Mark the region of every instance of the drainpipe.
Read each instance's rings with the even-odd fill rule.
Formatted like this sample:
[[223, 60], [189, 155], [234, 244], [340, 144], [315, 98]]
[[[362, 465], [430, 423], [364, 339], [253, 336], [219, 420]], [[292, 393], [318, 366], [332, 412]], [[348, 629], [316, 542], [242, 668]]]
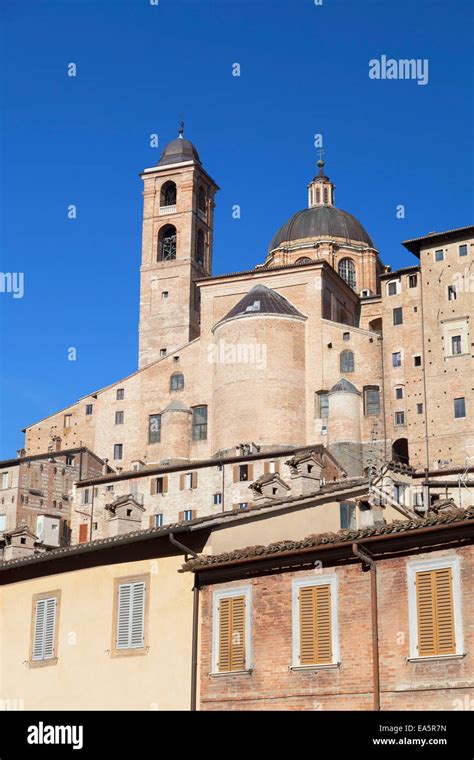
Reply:
[[[197, 697], [197, 680], [198, 658], [199, 604], [199, 587], [196, 575], [193, 590], [193, 611], [192, 634], [191, 676], [191, 703], [190, 707], [191, 711], [196, 711]], [[198, 557], [197, 553], [191, 549], [175, 539], [174, 535], [171, 531], [169, 535], [170, 542], [179, 549], [186, 555], [190, 555], [194, 558]]]
[[371, 577], [371, 602], [372, 624], [372, 648], [373, 670], [373, 685], [374, 711], [380, 711], [380, 682], [379, 659], [378, 630], [377, 582], [376, 563], [369, 555], [362, 551], [358, 544], [353, 543], [352, 548], [353, 554], [361, 560], [361, 562], [369, 566]]

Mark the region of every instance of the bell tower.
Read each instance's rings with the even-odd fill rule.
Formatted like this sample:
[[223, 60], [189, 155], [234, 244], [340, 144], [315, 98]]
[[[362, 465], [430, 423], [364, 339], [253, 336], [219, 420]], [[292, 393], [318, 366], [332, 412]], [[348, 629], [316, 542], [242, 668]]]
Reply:
[[142, 259], [140, 277], [139, 369], [176, 350], [198, 336], [200, 331], [200, 315], [199, 290], [195, 284], [196, 280], [210, 275], [212, 271], [212, 250], [214, 195], [219, 188], [203, 168], [196, 147], [183, 137], [182, 123], [177, 138], [171, 141], [164, 149], [157, 165], [144, 170], [141, 176], [144, 183], [143, 195], [144, 199], [142, 245]]

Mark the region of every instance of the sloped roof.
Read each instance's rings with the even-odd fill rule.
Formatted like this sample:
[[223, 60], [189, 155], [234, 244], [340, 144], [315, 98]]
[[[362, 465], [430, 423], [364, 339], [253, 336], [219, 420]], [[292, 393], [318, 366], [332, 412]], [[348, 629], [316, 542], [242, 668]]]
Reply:
[[361, 395], [360, 391], [349, 381], [342, 377], [331, 389], [329, 393], [343, 392], [356, 394]]

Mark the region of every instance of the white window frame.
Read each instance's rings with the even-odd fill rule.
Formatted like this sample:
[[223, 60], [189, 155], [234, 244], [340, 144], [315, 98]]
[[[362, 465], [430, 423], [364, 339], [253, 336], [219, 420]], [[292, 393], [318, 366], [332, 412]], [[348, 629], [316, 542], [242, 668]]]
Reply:
[[246, 638], [245, 645], [245, 673], [252, 670], [251, 624], [251, 586], [239, 586], [213, 592], [213, 619], [212, 652], [212, 673], [216, 675], [227, 675], [231, 676], [243, 671], [218, 671], [219, 644], [219, 601], [222, 599], [237, 596], [245, 596], [245, 634]]
[[[401, 280], [399, 279], [394, 279], [387, 282], [386, 289], [387, 296], [390, 297], [397, 295], [401, 292]], [[389, 290], [391, 284], [396, 284], [396, 292], [394, 293], [390, 293]]]
[[2, 482], [1, 489], [4, 490], [8, 489], [9, 477], [9, 472], [6, 472], [2, 473]]
[[[319, 574], [299, 579], [294, 579], [292, 583], [292, 669], [323, 669], [338, 666], [340, 662], [339, 630], [338, 623], [338, 581], [336, 573], [324, 574]], [[301, 588], [318, 585], [330, 585], [331, 591], [331, 624], [332, 654], [333, 656], [332, 663], [305, 665], [300, 665], [300, 623], [299, 592]]]
[[[434, 560], [407, 562], [407, 571], [408, 601], [409, 623], [409, 659], [423, 661], [437, 659], [447, 659], [464, 655], [464, 647], [462, 621], [462, 605], [459, 556], [446, 557]], [[452, 585], [454, 620], [456, 648], [456, 654], [419, 656], [418, 651], [418, 620], [416, 600], [416, 572], [429, 571], [448, 567], [452, 570]]]
[[193, 510], [191, 509], [187, 509], [183, 511], [183, 520], [185, 521], [189, 521], [193, 519], [192, 514]]
[[222, 492], [217, 492], [213, 494], [213, 506], [218, 506], [222, 504]]

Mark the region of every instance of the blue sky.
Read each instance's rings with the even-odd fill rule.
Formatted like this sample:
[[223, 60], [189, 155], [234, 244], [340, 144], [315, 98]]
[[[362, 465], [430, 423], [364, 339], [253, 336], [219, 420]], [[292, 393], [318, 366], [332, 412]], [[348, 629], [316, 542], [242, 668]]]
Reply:
[[[316, 152], [312, 135], [323, 134], [327, 172], [336, 185], [336, 204], [361, 219], [387, 262], [396, 268], [414, 261], [400, 244], [405, 238], [473, 223], [473, 5], [471, 0], [427, 1], [324, 0], [320, 7], [311, 0], [160, 0], [156, 7], [147, 0], [63, 0], [59, 2], [2, 0], [0, 272], [25, 272], [25, 293], [21, 300], [0, 292], [0, 458], [11, 457], [22, 442], [21, 428], [136, 369], [142, 200], [139, 171], [157, 162], [163, 145], [176, 136], [179, 114], [184, 112], [186, 136], [196, 144], [206, 169], [222, 188], [217, 197], [214, 256], [214, 273], [250, 268], [263, 261], [270, 238], [292, 213], [306, 206], [306, 185], [315, 173]], [[429, 83], [423, 87], [412, 80], [371, 80], [368, 60], [382, 56], [429, 60]], [[77, 220], [67, 219], [68, 205], [77, 205]], [[150, 148], [151, 133], [159, 134], [160, 149]], [[241, 205], [241, 220], [232, 219], [232, 205]], [[67, 77], [67, 65], [74, 61], [78, 76]], [[396, 205], [405, 205], [406, 219], [397, 219]], [[241, 77], [232, 77], [232, 63], [241, 65]], [[77, 361], [68, 361], [68, 347], [77, 349]]]

